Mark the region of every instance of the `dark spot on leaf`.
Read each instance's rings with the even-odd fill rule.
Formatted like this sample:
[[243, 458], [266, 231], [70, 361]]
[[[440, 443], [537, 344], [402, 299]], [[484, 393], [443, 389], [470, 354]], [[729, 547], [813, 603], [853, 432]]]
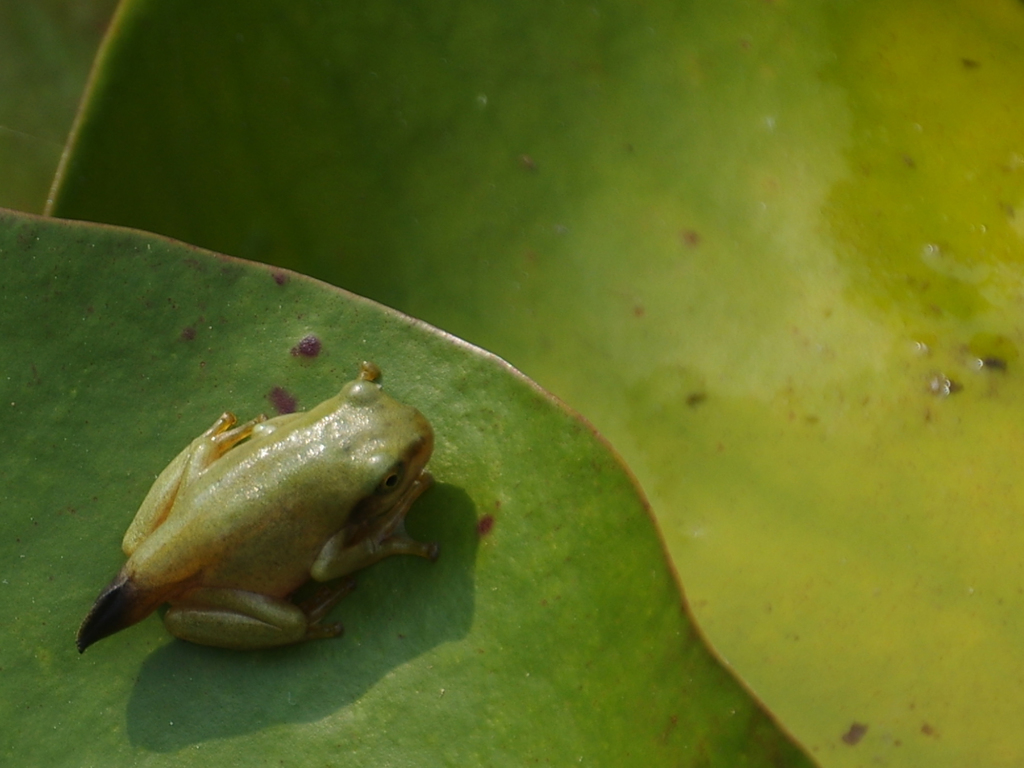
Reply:
[[661, 735], [661, 741], [665, 743], [677, 726], [678, 722], [678, 715], [672, 713]]
[[638, 304], [634, 306], [633, 311], [634, 316], [639, 318], [644, 316], [646, 312], [645, 308], [642, 304]]
[[308, 357], [312, 358], [318, 356], [321, 350], [321, 341], [316, 335], [310, 334], [301, 339], [298, 344], [291, 348], [291, 355], [296, 356]]
[[927, 736], [933, 736], [938, 737], [938, 733], [929, 723], [924, 723], [921, 727], [921, 733]]
[[902, 158], [906, 166], [911, 169], [916, 168], [916, 164], [912, 157], [908, 155], [904, 154]]
[[991, 368], [995, 370], [1004, 371], [1021, 356], [1016, 342], [1005, 334], [991, 333], [976, 333], [966, 346], [966, 351], [975, 358], [978, 366]]
[[285, 272], [276, 271], [272, 273], [273, 279], [277, 285], [281, 286], [285, 285], [288, 281], [288, 276]]
[[477, 534], [482, 537], [488, 535], [494, 527], [495, 519], [493, 515], [487, 514], [480, 518], [477, 525]]
[[707, 393], [700, 391], [689, 394], [686, 399], [686, 404], [691, 407], [695, 407], [703, 403], [707, 398]]
[[850, 746], [855, 745], [861, 740], [868, 730], [868, 726], [864, 724], [854, 722], [846, 733], [842, 737], [842, 741]]
[[295, 412], [297, 409], [297, 398], [282, 387], [274, 387], [268, 395], [268, 399], [278, 414], [286, 414]]
[[975, 69], [979, 67], [981, 63], [976, 60], [968, 58], [962, 58], [961, 61], [964, 68], [969, 69]]
[[180, 336], [181, 340], [186, 341], [191, 341], [195, 339], [196, 335], [196, 329], [192, 326], [186, 326], [181, 332]]
[[698, 246], [701, 241], [701, 237], [698, 232], [692, 229], [686, 229], [678, 233], [683, 244], [692, 248]]

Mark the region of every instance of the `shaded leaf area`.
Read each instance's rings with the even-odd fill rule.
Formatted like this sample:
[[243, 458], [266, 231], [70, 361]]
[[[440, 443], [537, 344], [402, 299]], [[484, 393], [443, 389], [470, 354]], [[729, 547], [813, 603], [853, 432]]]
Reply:
[[35, 212], [41, 212], [82, 92], [93, 57], [117, 0], [0, 0], [0, 205]]
[[[0, 698], [0, 755], [10, 764], [219, 765], [291, 763], [337, 765], [521, 765], [525, 763], [647, 765], [810, 765], [706, 650], [688, 618], [648, 512], [629, 475], [590, 428], [497, 358], [365, 299], [283, 270], [237, 261], [144, 233], [3, 213], [0, 217], [0, 318], [5, 426], [0, 444], [0, 571], [6, 616], [0, 644], [0, 685], [19, 694]], [[393, 557], [360, 574], [358, 589], [334, 611], [347, 627], [343, 638], [253, 654], [209, 649], [172, 640], [155, 616], [77, 655], [74, 631], [100, 589], [121, 566], [120, 537], [157, 472], [189, 441], [228, 407], [244, 419], [272, 409], [283, 391], [304, 409], [335, 393], [365, 358], [380, 364], [388, 393], [419, 408], [433, 424], [438, 442], [430, 467], [438, 482], [416, 505], [408, 521], [412, 536], [441, 543], [438, 562]]]

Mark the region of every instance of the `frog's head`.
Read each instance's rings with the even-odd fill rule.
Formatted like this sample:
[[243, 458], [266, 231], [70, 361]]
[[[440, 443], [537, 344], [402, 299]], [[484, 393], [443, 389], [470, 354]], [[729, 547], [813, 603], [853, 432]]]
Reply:
[[359, 416], [352, 420], [361, 423], [359, 439], [353, 433], [352, 456], [362, 484], [361, 498], [353, 507], [346, 524], [350, 530], [349, 541], [356, 541], [377, 528], [381, 520], [400, 507], [406, 510], [430, 484], [432, 479], [425, 469], [433, 451], [434, 437], [432, 426], [418, 410], [395, 400], [385, 393], [375, 376], [368, 376], [365, 371], [342, 390], [341, 397], [349, 408]]

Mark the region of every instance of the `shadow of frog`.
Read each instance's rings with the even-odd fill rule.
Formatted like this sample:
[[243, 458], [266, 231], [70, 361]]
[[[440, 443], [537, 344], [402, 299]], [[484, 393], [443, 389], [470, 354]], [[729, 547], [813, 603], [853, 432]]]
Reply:
[[413, 538], [441, 543], [441, 555], [435, 563], [411, 557], [390, 557], [357, 574], [358, 586], [332, 613], [330, 619], [343, 621], [346, 631], [341, 638], [314, 641], [266, 651], [232, 651], [172, 641], [146, 658], [127, 706], [127, 731], [131, 744], [159, 752], [168, 752], [209, 740], [251, 733], [279, 723], [316, 721], [359, 700], [382, 677], [438, 645], [467, 636], [474, 614], [473, 575], [478, 541], [475, 508], [465, 491], [439, 483], [430, 494], [419, 500], [407, 523]]

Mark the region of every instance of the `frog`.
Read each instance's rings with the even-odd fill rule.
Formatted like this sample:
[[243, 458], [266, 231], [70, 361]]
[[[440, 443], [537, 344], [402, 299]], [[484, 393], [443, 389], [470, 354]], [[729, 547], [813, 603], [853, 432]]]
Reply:
[[[80, 653], [99, 640], [134, 625], [168, 603], [162, 622], [171, 635], [191, 643], [240, 650], [264, 649], [342, 635], [343, 625], [325, 621], [332, 608], [354, 588], [353, 573], [389, 556], [403, 554], [437, 560], [440, 546], [415, 540], [406, 533], [405, 518], [413, 504], [433, 482], [426, 468], [435, 444], [432, 426], [420, 411], [383, 393], [380, 367], [364, 361], [355, 380], [346, 383], [339, 393], [309, 410], [267, 418], [262, 415], [241, 424], [227, 411], [187, 446], [158, 475], [122, 539], [126, 563], [100, 594], [79, 629], [76, 645]], [[312, 580], [321, 586], [298, 602], [294, 593]]]

